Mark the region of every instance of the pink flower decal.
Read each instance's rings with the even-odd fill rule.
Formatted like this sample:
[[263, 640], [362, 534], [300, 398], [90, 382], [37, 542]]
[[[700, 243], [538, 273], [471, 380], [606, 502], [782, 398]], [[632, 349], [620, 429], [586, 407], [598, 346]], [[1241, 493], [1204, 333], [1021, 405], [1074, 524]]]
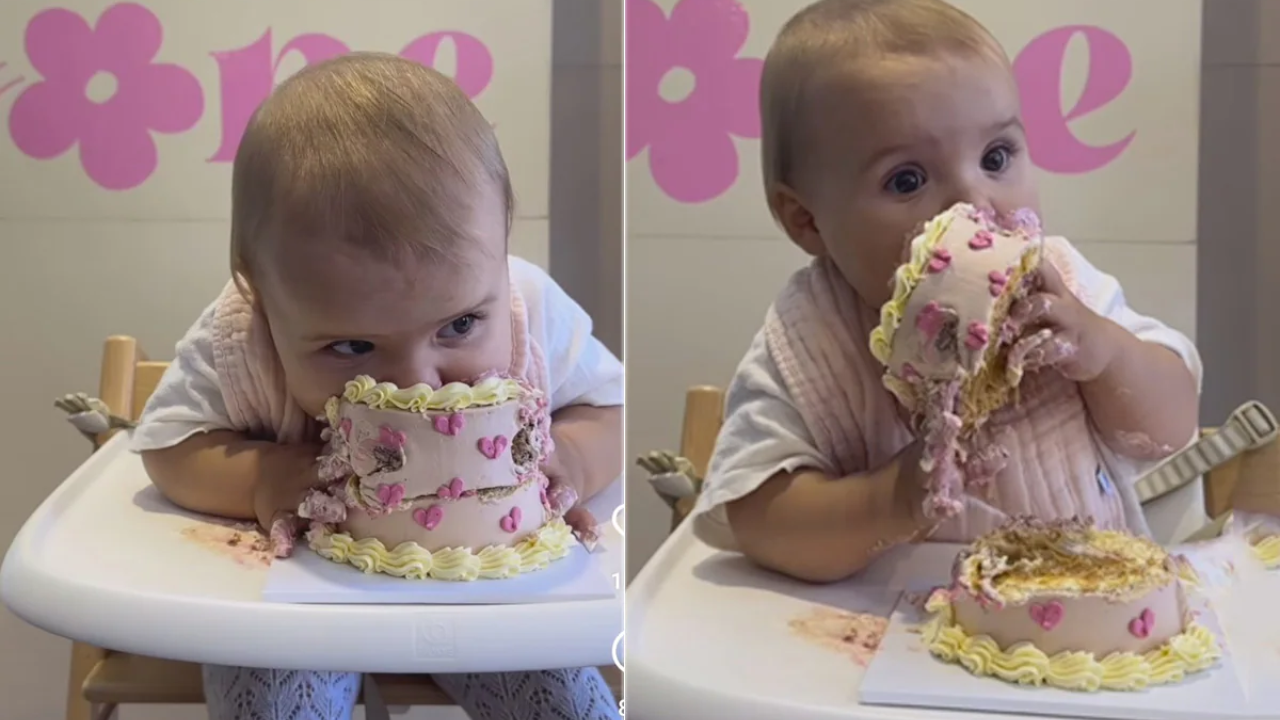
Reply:
[[738, 0], [679, 0], [668, 18], [654, 0], [626, 0], [627, 47], [626, 67], [627, 139], [627, 160], [649, 149], [649, 168], [657, 185], [672, 199], [686, 203], [706, 202], [721, 195], [734, 185], [739, 173], [739, 153], [731, 137], [759, 138], [758, 88], [763, 60], [736, 57], [748, 37], [749, 17]]
[[203, 92], [195, 76], [177, 65], [152, 63], [163, 41], [161, 23], [149, 10], [135, 3], [118, 3], [105, 10], [92, 29], [80, 14], [56, 7], [37, 14], [26, 27], [25, 46], [30, 63], [45, 79], [25, 89], [13, 104], [9, 119], [10, 134], [19, 150], [35, 159], [50, 159], [62, 155], [78, 143], [81, 164], [89, 177], [103, 188], [117, 191], [136, 187], [149, 178], [158, 165], [158, 152], [151, 132], [176, 133], [191, 129], [203, 113]]

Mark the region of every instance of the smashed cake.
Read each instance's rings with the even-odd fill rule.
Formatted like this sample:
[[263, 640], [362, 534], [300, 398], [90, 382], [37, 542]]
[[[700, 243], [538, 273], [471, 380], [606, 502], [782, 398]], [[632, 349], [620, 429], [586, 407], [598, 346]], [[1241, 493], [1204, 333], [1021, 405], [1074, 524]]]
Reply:
[[307, 536], [310, 547], [328, 560], [405, 578], [465, 581], [508, 578], [543, 567], [567, 554], [576, 541], [569, 527], [553, 509], [547, 495], [548, 480], [540, 468], [552, 450], [549, 413], [545, 396], [521, 380], [492, 376], [472, 384], [450, 383], [438, 389], [422, 384], [403, 389], [362, 375], [347, 384], [343, 394], [326, 403], [324, 439], [329, 443], [321, 462], [321, 476], [328, 484], [312, 492], [299, 508], [299, 516], [311, 521]]
[[921, 631], [926, 646], [937, 659], [963, 666], [968, 672], [1022, 685], [1049, 686], [1078, 691], [1133, 690], [1182, 681], [1186, 676], [1213, 667], [1222, 654], [1216, 637], [1189, 611], [1176, 564], [1157, 543], [1119, 531], [1097, 529], [1079, 518], [1048, 523], [1018, 517], [1001, 528], [980, 538], [957, 557], [950, 586], [933, 591], [925, 606], [932, 617]]

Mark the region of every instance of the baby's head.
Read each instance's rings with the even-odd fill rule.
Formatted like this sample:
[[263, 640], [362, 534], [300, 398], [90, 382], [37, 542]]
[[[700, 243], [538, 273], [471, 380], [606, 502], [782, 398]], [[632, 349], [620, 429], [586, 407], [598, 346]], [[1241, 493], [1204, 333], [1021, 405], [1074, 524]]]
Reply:
[[492, 127], [452, 80], [420, 64], [389, 55], [353, 54], [306, 68], [282, 83], [251, 119], [235, 158], [232, 189], [232, 271], [266, 319], [292, 395], [309, 414], [319, 414], [327, 397], [341, 392], [345, 382], [362, 373], [404, 386], [425, 382], [434, 386], [508, 368], [511, 361], [510, 299], [506, 252], [513, 210], [512, 185]]
[[771, 211], [793, 241], [811, 255], [829, 257], [864, 300], [878, 307], [890, 298], [892, 272], [902, 261], [911, 235], [921, 224], [961, 200], [1002, 215], [1024, 208], [1040, 210], [1021, 123], [1018, 92], [1006, 55], [991, 35], [974, 19], [941, 0], [820, 0], [793, 17], [781, 31], [765, 61], [761, 89], [763, 172]]

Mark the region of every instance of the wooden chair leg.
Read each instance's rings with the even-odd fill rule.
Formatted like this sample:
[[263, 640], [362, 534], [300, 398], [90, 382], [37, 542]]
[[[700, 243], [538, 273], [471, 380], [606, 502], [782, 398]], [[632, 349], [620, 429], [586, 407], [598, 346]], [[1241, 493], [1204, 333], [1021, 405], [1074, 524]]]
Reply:
[[78, 642], [73, 642], [67, 691], [66, 720], [99, 720], [94, 714], [94, 708], [84, 696], [83, 687], [85, 680], [88, 676], [106, 656], [106, 650]]

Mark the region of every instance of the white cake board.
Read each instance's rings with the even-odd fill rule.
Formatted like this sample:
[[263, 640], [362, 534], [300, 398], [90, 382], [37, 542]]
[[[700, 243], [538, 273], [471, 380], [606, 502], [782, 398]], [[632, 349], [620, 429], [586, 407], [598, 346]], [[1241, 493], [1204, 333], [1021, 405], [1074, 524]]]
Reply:
[[[1231, 657], [1230, 647], [1223, 643], [1223, 657], [1215, 667], [1189, 676], [1184, 682], [1135, 692], [1103, 691], [1088, 693], [1041, 687], [1022, 687], [992, 678], [973, 676], [960, 665], [942, 662], [930, 655], [918, 630], [928, 617], [904, 596], [896, 606], [882, 642], [863, 679], [860, 691], [860, 702], [871, 705], [890, 705], [990, 712], [1132, 720], [1201, 720], [1205, 718], [1256, 717], [1248, 706], [1246, 693]], [[1188, 597], [1189, 604], [1200, 612], [1199, 620], [1222, 641], [1221, 626], [1211, 608], [1198, 598]]]
[[601, 566], [601, 556], [609, 550], [599, 545], [595, 553], [589, 553], [580, 545], [575, 545], [565, 557], [552, 562], [548, 567], [509, 579], [460, 582], [428, 579], [410, 580], [377, 573], [367, 574], [348, 564], [329, 561], [302, 544], [289, 559], [275, 561], [269, 568], [262, 596], [264, 602], [304, 604], [523, 604], [607, 599], [616, 596], [615, 579], [606, 574]]

